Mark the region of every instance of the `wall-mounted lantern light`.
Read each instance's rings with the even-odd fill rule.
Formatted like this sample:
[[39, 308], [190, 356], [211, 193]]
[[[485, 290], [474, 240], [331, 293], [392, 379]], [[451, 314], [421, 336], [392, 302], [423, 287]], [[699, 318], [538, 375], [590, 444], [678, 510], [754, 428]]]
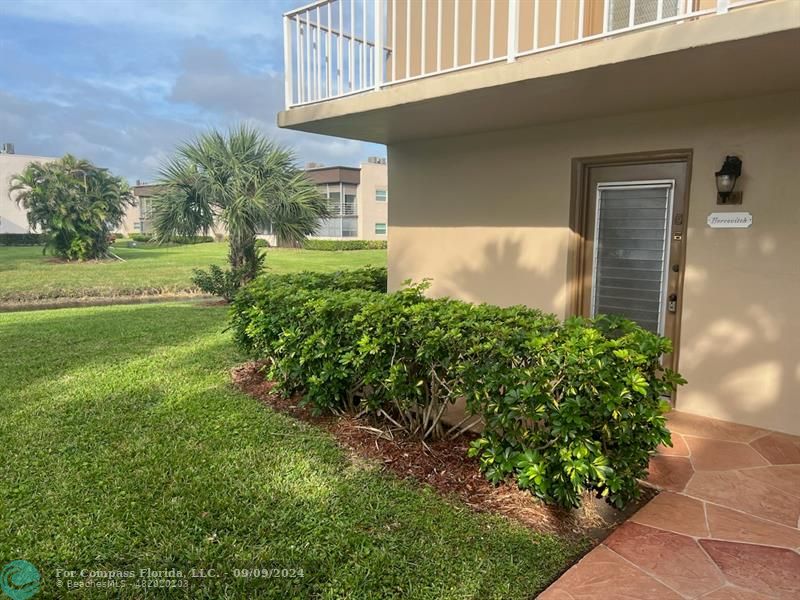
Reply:
[[737, 179], [741, 176], [742, 166], [742, 162], [740, 158], [736, 156], [726, 156], [725, 160], [720, 170], [715, 173], [718, 196], [717, 204], [742, 204], [742, 192], [734, 192]]

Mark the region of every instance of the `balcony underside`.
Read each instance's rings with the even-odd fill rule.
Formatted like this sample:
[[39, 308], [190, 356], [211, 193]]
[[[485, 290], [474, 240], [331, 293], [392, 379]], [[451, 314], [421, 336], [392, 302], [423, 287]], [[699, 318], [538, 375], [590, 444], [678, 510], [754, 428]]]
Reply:
[[513, 63], [493, 64], [421, 79], [355, 95], [303, 106], [279, 113], [278, 122], [281, 127], [360, 140], [389, 144], [416, 139], [440, 137], [665, 108], [731, 98], [800, 89], [800, 1], [768, 2], [735, 12], [635, 32], [525, 57]]

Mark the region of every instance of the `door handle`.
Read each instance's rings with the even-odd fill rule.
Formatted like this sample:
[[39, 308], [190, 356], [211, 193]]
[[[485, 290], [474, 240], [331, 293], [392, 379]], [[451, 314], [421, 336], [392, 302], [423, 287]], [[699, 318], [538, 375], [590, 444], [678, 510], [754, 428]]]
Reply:
[[677, 294], [674, 293], [669, 295], [668, 300], [668, 311], [674, 313], [676, 312], [677, 308], [677, 298], [678, 300]]

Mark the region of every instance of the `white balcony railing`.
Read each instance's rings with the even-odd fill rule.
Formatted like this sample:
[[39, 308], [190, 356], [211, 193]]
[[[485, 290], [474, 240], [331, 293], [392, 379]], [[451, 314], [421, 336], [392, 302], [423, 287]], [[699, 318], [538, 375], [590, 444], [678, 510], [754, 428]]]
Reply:
[[512, 62], [524, 56], [645, 28], [697, 18], [766, 0], [320, 0], [284, 14], [285, 99], [287, 108], [354, 94], [420, 78], [495, 62]]

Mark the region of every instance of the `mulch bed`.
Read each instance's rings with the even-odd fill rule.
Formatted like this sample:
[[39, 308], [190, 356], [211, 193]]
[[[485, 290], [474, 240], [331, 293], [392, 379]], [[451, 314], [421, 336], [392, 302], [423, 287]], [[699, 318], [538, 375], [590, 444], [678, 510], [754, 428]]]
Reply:
[[355, 457], [368, 460], [401, 478], [407, 478], [432, 487], [444, 497], [458, 499], [476, 511], [500, 514], [536, 531], [602, 540], [619, 524], [653, 496], [653, 491], [643, 490], [641, 501], [623, 511], [617, 511], [588, 494], [580, 509], [566, 510], [547, 506], [509, 482], [495, 487], [482, 476], [474, 459], [467, 457], [468, 443], [477, 436], [468, 433], [450, 441], [422, 442], [382, 428], [378, 424], [348, 416], [314, 416], [308, 408], [301, 405], [299, 397], [287, 398], [273, 392], [274, 383], [264, 379], [262, 362], [249, 362], [235, 368], [231, 372], [232, 380], [238, 388], [274, 409], [327, 430]]

